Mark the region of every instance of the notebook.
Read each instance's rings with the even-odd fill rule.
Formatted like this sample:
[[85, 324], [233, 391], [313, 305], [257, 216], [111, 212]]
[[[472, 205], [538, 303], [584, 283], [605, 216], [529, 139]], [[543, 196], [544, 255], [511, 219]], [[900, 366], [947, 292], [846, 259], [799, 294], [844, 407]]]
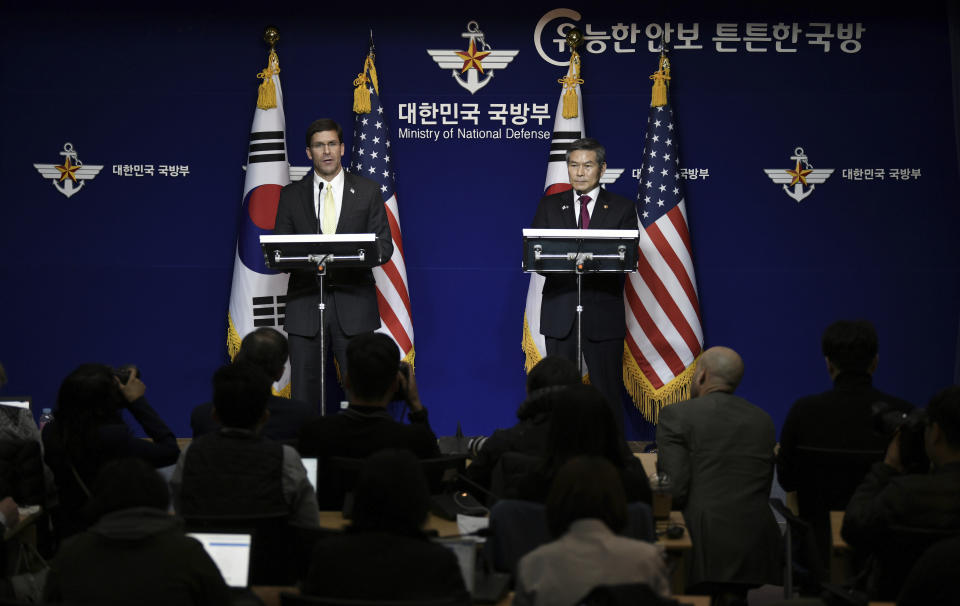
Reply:
[[197, 539], [203, 546], [220, 571], [227, 585], [234, 588], [244, 588], [248, 586], [250, 569], [252, 542], [252, 535], [248, 533], [221, 533], [191, 532], [186, 534]]

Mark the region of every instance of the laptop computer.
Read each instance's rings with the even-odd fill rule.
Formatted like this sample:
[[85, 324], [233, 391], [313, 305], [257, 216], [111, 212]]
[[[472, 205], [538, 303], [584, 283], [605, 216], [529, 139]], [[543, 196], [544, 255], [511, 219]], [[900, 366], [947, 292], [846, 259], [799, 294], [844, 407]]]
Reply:
[[306, 469], [308, 480], [316, 493], [317, 488], [317, 481], [318, 459], [314, 457], [301, 458], [304, 468]]
[[31, 409], [31, 398], [28, 396], [21, 396], [15, 397], [7, 396], [5, 397], [0, 397], [0, 406], [6, 406], [14, 408], [29, 410]]
[[217, 566], [227, 585], [232, 588], [246, 588], [249, 584], [252, 542], [252, 537], [251, 533], [197, 532], [188, 532], [187, 535], [197, 539]]

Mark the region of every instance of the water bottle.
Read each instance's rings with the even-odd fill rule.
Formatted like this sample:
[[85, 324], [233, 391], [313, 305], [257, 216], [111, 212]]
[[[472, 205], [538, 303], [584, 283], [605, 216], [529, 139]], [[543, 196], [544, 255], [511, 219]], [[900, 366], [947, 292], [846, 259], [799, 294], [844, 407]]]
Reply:
[[54, 417], [51, 408], [43, 408], [39, 417], [38, 424], [39, 429], [41, 432], [46, 424], [54, 419]]

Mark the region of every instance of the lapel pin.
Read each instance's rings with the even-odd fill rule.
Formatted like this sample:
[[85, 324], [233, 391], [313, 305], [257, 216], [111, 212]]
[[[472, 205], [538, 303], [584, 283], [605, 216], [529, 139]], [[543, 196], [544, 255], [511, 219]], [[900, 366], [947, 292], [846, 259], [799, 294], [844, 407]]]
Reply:
[[565, 210], [569, 208], [569, 205], [563, 205], [562, 207], [561, 205], [561, 210]]
[[608, 209], [608, 205], [606, 204], [604, 204], [603, 207], [604, 209]]
[[351, 194], [355, 194], [355, 190], [354, 188], [350, 188], [350, 192]]

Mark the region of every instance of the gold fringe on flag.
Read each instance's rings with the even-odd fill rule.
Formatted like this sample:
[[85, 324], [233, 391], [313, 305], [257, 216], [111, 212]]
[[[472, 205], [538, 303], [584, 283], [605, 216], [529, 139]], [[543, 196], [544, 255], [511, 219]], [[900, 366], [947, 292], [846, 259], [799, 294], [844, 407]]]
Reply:
[[370, 92], [367, 86], [368, 82], [372, 83], [374, 89], [379, 95], [377, 76], [374, 61], [374, 56], [371, 51], [366, 58], [363, 70], [353, 82], [355, 87], [353, 111], [358, 114], [366, 114], [371, 112]]
[[263, 80], [258, 89], [258, 98], [257, 105], [258, 109], [269, 109], [277, 107], [276, 90], [273, 80], [273, 76], [279, 74], [280, 71], [277, 53], [271, 48], [268, 59], [268, 66], [262, 71], [257, 74], [257, 77]]
[[572, 48], [570, 62], [567, 74], [565, 77], [558, 80], [564, 87], [562, 114], [563, 118], [574, 118], [578, 116], [578, 100], [576, 90], [577, 86], [585, 82], [580, 76], [580, 58], [575, 48]]
[[529, 327], [527, 317], [525, 312], [523, 327], [522, 349], [525, 354], [525, 369], [527, 373], [541, 360], [541, 356]]
[[231, 316], [228, 311], [227, 343], [227, 348], [231, 361], [232, 361], [237, 354], [240, 348], [242, 339], [238, 333]]
[[638, 366], [625, 342], [623, 360], [623, 376], [625, 387], [630, 394], [637, 408], [646, 420], [653, 424], [657, 424], [660, 410], [665, 406], [691, 398], [690, 387], [696, 364], [700, 357], [699, 354], [686, 369], [665, 385], [659, 389], [655, 389]]
[[651, 107], [661, 107], [667, 105], [667, 86], [670, 79], [670, 68], [669, 61], [665, 55], [661, 54], [658, 71], [649, 78], [654, 81], [652, 89]]

